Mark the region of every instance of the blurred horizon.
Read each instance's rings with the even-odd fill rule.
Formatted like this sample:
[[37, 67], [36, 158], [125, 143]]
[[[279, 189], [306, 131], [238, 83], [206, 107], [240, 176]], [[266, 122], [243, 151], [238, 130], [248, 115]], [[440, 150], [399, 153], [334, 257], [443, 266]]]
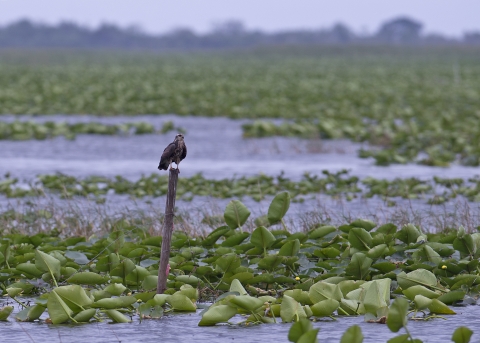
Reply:
[[143, 0], [140, 5], [130, 0], [117, 1], [105, 0], [98, 2], [91, 0], [73, 0], [66, 2], [59, 0], [45, 0], [41, 2], [30, 0], [0, 0], [0, 27], [4, 27], [23, 19], [49, 26], [55, 26], [63, 22], [69, 22], [94, 31], [105, 23], [124, 29], [131, 28], [149, 35], [165, 34], [180, 29], [187, 29], [201, 35], [211, 31], [219, 24], [232, 20], [241, 22], [247, 31], [261, 31], [265, 33], [288, 31], [323, 30], [340, 22], [359, 35], [371, 35], [389, 20], [400, 17], [407, 17], [422, 22], [425, 34], [436, 34], [451, 38], [461, 38], [466, 32], [479, 31], [480, 27], [476, 13], [480, 13], [480, 2], [472, 0], [465, 0], [453, 2], [446, 0], [425, 0], [421, 1], [407, 0], [400, 2], [387, 2], [380, 0], [370, 0], [366, 3], [352, 0], [340, 0], [333, 3], [323, 3], [312, 0], [298, 0], [293, 7], [286, 1], [263, 0], [260, 5], [252, 0], [245, 0], [241, 2], [229, 3], [219, 0], [205, 0], [201, 2], [172, 2], [148, 0]]

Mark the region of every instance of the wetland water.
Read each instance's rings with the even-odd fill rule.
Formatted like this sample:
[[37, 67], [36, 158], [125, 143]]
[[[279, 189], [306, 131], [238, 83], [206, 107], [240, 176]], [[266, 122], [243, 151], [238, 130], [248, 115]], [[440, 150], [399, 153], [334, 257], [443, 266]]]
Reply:
[[[37, 121], [93, 121], [113, 124], [134, 121], [147, 121], [159, 128], [166, 120], [172, 120], [176, 126], [186, 129], [186, 142], [188, 146], [188, 156], [181, 166], [181, 177], [201, 173], [208, 178], [230, 178], [234, 176], [247, 176], [261, 173], [276, 176], [282, 172], [291, 179], [299, 179], [305, 171], [319, 176], [322, 170], [337, 171], [343, 169], [351, 169], [351, 175], [391, 179], [398, 177], [430, 178], [434, 176], [468, 178], [480, 174], [480, 168], [453, 166], [449, 168], [440, 168], [412, 165], [397, 165], [386, 167], [373, 166], [373, 159], [359, 159], [356, 152], [360, 145], [345, 141], [310, 141], [288, 138], [241, 139], [241, 121], [219, 118], [196, 118], [168, 115], [154, 116], [103, 118], [84, 116], [51, 116], [31, 119]], [[94, 136], [80, 135], [72, 142], [61, 137], [43, 141], [0, 141], [0, 174], [10, 172], [13, 176], [28, 180], [39, 174], [59, 172], [80, 177], [95, 175], [111, 176], [120, 175], [130, 179], [136, 179], [143, 175], [157, 172], [158, 159], [165, 146], [172, 141], [175, 133], [171, 132], [165, 135], [121, 136]], [[198, 327], [200, 316], [192, 314], [166, 316], [160, 320], [135, 321], [130, 324], [120, 324], [112, 325], [104, 323], [74, 326], [16, 322], [11, 315], [8, 322], [0, 324], [0, 342], [145, 342], [149, 341], [174, 342], [286, 342], [290, 324], [262, 325], [247, 328], [234, 326]], [[409, 322], [408, 327], [414, 337], [427, 342], [449, 342], [455, 328], [464, 324], [474, 330], [480, 323], [480, 306], [454, 307], [458, 315], [448, 317], [448, 321], [437, 319], [427, 322]], [[321, 321], [312, 324], [315, 328], [320, 327], [319, 342], [337, 342], [348, 327], [355, 324], [360, 325], [365, 338], [364, 342], [385, 342], [396, 334], [391, 333], [385, 325], [363, 323], [363, 317], [341, 317], [336, 321]], [[293, 204], [288, 215], [295, 216], [306, 211], [315, 211], [320, 206], [328, 206], [333, 211], [344, 211], [364, 216], [367, 210], [375, 213], [387, 210], [382, 201], [373, 199], [366, 201], [339, 202], [322, 195], [308, 197], [304, 204]], [[155, 199], [153, 204], [147, 204], [143, 199], [132, 200], [125, 196], [112, 195], [107, 198], [106, 207], [116, 209], [137, 207], [142, 208], [158, 207], [163, 210], [164, 197]], [[229, 199], [218, 200], [197, 196], [193, 202], [178, 201], [179, 210], [216, 206], [222, 211]], [[271, 200], [270, 197], [259, 204], [246, 198], [244, 202], [255, 214], [265, 213]], [[0, 197], [0, 211], [4, 207], [21, 206], [25, 199], [8, 200]], [[443, 206], [434, 207], [415, 200], [410, 205], [418, 209], [445, 211]], [[90, 204], [86, 199], [76, 200], [79, 204], [89, 210], [101, 205]], [[479, 333], [474, 333], [471, 342], [480, 342]], [[59, 207], [69, 202], [57, 199]], [[13, 117], [5, 117], [1, 120], [13, 120]], [[0, 307], [6, 305], [0, 301]]]

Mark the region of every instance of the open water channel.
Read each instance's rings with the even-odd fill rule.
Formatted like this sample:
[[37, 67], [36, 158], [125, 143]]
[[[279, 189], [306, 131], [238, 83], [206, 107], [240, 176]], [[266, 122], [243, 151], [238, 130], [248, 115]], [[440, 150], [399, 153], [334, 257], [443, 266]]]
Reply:
[[[185, 138], [189, 154], [181, 164], [181, 178], [201, 173], [208, 178], [228, 178], [261, 174], [276, 176], [283, 172], [287, 178], [299, 179], [306, 171], [320, 176], [322, 170], [336, 171], [347, 169], [360, 178], [371, 176], [377, 178], [415, 177], [430, 179], [434, 176], [468, 178], [480, 174], [480, 168], [456, 166], [441, 168], [414, 165], [374, 166], [372, 159], [359, 159], [356, 152], [361, 145], [345, 141], [309, 141], [287, 138], [242, 139], [241, 121], [219, 118], [164, 116], [151, 116], [102, 118], [86, 116], [50, 116], [34, 118], [23, 117], [19, 120], [80, 122], [87, 121], [113, 123], [147, 121], [159, 128], [163, 122], [170, 120], [186, 130]], [[79, 135], [73, 142], [60, 137], [43, 141], [0, 141], [0, 174], [10, 173], [22, 180], [31, 180], [37, 175], [59, 172], [79, 177], [94, 175], [112, 176], [119, 175], [134, 180], [157, 171], [158, 160], [165, 146], [173, 140], [175, 132], [163, 135], [117, 136], [93, 136]], [[212, 343], [235, 342], [286, 342], [290, 324], [264, 325], [249, 327], [227, 326], [197, 327], [200, 317], [194, 314], [166, 315], [162, 320], [135, 321], [129, 324], [122, 324], [48, 325], [41, 323], [19, 323], [10, 317], [9, 321], [0, 323], [0, 342], [99, 342], [207, 342]], [[455, 307], [458, 315], [426, 322], [409, 322], [408, 326], [413, 336], [427, 342], [449, 342], [455, 328], [464, 324], [474, 330], [480, 325], [480, 306]], [[348, 214], [362, 216], [383, 213], [388, 210], [381, 200], [342, 202], [320, 195], [309, 198], [304, 204], [293, 204], [288, 215], [297, 216], [303, 212], [318, 210], [319, 206], [326, 207], [333, 212], [337, 211], [340, 218]], [[396, 334], [391, 333], [385, 325], [363, 323], [363, 317], [342, 317], [335, 321], [321, 321], [312, 324], [320, 329], [319, 342], [338, 342], [342, 334], [350, 326], [356, 324], [361, 326], [366, 342], [385, 342]], [[105, 207], [113, 211], [125, 208], [163, 208], [164, 198], [158, 198], [149, 203], [115, 195], [108, 198]], [[228, 201], [201, 197], [191, 202], [176, 202], [181, 211], [215, 205], [222, 210]], [[257, 203], [248, 199], [242, 199], [254, 214], [266, 213], [270, 199]], [[438, 211], [439, 216], [447, 210], [445, 206], [431, 207], [419, 201], [407, 204], [417, 210]], [[0, 197], [0, 210], [19, 207], [28, 199], [14, 200]], [[76, 199], [87, 210], [99, 205]], [[480, 333], [474, 333], [471, 342], [480, 342]], [[68, 202], [55, 199], [57, 206], [68, 206]], [[479, 210], [478, 204], [469, 204], [473, 210]], [[2, 117], [2, 120], [11, 121], [15, 117]], [[5, 300], [0, 300], [0, 307], [5, 305]]]

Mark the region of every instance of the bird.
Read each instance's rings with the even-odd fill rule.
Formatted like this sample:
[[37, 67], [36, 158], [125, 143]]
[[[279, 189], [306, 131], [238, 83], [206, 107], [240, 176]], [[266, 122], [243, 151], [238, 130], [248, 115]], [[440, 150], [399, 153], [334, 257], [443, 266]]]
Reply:
[[164, 150], [161, 157], [158, 167], [159, 170], [167, 170], [168, 167], [171, 171], [173, 169], [172, 164], [174, 162], [176, 163], [178, 172], [180, 172], [179, 167], [179, 163], [186, 157], [187, 153], [187, 148], [185, 143], [183, 134], [177, 134], [173, 142], [168, 145]]

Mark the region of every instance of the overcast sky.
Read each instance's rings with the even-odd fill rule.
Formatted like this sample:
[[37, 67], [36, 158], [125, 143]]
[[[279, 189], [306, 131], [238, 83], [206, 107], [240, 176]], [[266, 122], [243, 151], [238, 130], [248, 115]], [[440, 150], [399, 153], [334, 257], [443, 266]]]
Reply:
[[465, 31], [480, 30], [480, 0], [289, 0], [132, 0], [0, 0], [0, 27], [22, 18], [26, 18], [45, 23], [54, 24], [66, 20], [96, 28], [102, 22], [114, 23], [121, 26], [138, 25], [145, 31], [151, 33], [163, 33], [177, 27], [189, 27], [198, 32], [205, 32], [211, 30], [213, 24], [231, 19], [241, 20], [248, 29], [259, 29], [270, 32], [285, 29], [314, 29], [330, 27], [337, 22], [343, 22], [357, 32], [371, 33], [377, 30], [381, 23], [396, 16], [405, 15], [421, 21], [426, 32], [434, 32], [452, 36], [461, 36]]

